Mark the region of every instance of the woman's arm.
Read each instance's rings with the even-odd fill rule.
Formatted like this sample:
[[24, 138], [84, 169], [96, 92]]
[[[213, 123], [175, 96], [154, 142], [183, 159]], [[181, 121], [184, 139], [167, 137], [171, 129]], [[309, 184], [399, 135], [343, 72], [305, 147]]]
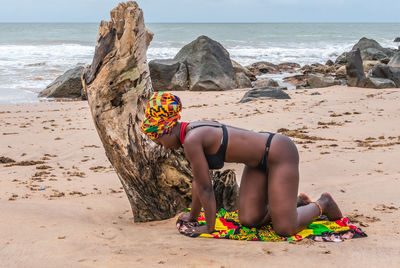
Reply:
[[215, 227], [216, 207], [216, 203], [212, 185], [210, 176], [209, 172], [209, 168], [204, 154], [203, 147], [200, 140], [198, 140], [198, 134], [190, 139], [186, 139], [184, 148], [185, 154], [191, 165], [193, 172], [194, 177], [193, 180], [192, 193], [194, 194], [192, 202], [192, 207], [194, 204], [194, 210], [191, 216], [197, 216], [201, 208], [200, 203], [204, 209], [207, 226], [207, 230], [209, 233], [213, 232]]

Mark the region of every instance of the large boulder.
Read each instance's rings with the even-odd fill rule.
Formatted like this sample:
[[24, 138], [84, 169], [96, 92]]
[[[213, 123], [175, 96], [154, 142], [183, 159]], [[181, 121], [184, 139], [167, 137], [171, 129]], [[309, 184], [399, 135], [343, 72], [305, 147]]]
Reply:
[[364, 37], [360, 39], [358, 43], [353, 46], [352, 50], [359, 48], [361, 52], [362, 51], [366, 50], [370, 48], [383, 52], [387, 57], [391, 57], [394, 55], [395, 51], [395, 50], [388, 48], [384, 48], [376, 41], [372, 39], [369, 39], [365, 37]]
[[81, 76], [83, 69], [82, 65], [78, 67], [74, 68], [67, 71], [56, 79], [43, 90], [39, 93], [38, 97], [57, 98], [79, 98], [86, 99], [86, 96], [83, 90], [81, 79]]
[[290, 96], [281, 89], [280, 88], [270, 87], [264, 87], [262, 88], [255, 88], [248, 91], [239, 102], [243, 103], [258, 99], [290, 99]]
[[228, 51], [219, 43], [205, 36], [200, 36], [195, 40], [183, 47], [174, 58], [174, 60], [184, 63], [187, 67], [189, 80], [189, 90], [194, 91], [218, 91], [234, 89], [236, 87], [234, 70]]
[[188, 75], [186, 66], [184, 63], [174, 60], [168, 59], [166, 60], [153, 60], [149, 62], [149, 69], [152, 83], [154, 91], [172, 90], [179, 91], [188, 89]]
[[368, 77], [377, 78], [382, 78], [391, 80], [395, 83], [396, 87], [400, 87], [400, 70], [396, 68], [389, 66], [381, 64], [374, 66], [368, 73]]
[[396, 53], [398, 54], [395, 54], [388, 64], [388, 66], [394, 67], [398, 69], [400, 69], [400, 52]]
[[375, 48], [368, 48], [361, 51], [361, 56], [363, 60], [366, 60], [371, 61], [384, 59], [388, 57], [384, 52]]
[[346, 75], [347, 73], [347, 84], [348, 86], [357, 87], [362, 87], [364, 86], [366, 77], [364, 71], [363, 66], [363, 62], [361, 57], [361, 53], [359, 48], [358, 48], [351, 51], [347, 54]]
[[267, 74], [275, 74], [280, 73], [280, 71], [279, 66], [269, 62], [263, 61], [259, 62], [256, 62], [250, 65], [246, 66], [246, 68], [256, 76], [258, 75]]
[[394, 42], [400, 42], [400, 37], [396, 37], [398, 38], [395, 38]]
[[[361, 54], [361, 58], [364, 60], [384, 60], [391, 57], [395, 54], [396, 50], [389, 48], [385, 48], [380, 45], [377, 41], [363, 37], [353, 46], [352, 50], [360, 49]], [[347, 62], [347, 56], [348, 52], [344, 52], [336, 59], [335, 63], [338, 64], [346, 64]]]
[[309, 86], [311, 88], [320, 88], [329, 87], [335, 85], [340, 85], [340, 81], [336, 81], [335, 79], [331, 77], [327, 77], [311, 74], [309, 74], [306, 81], [308, 87]]
[[396, 85], [393, 81], [389, 79], [381, 78], [368, 77], [365, 86], [367, 88], [374, 88], [378, 89], [389, 88], [395, 88], [396, 86]]

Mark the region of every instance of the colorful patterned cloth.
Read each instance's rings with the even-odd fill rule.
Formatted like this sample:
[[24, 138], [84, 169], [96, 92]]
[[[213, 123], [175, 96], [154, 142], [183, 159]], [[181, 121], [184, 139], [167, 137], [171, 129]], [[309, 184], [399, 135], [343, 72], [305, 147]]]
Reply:
[[[282, 237], [276, 234], [272, 229], [271, 224], [260, 228], [249, 228], [242, 226], [239, 222], [237, 211], [229, 212], [221, 208], [217, 215], [216, 224], [215, 228], [216, 232], [209, 234], [202, 234], [193, 237], [219, 238], [239, 240], [256, 241], [298, 241], [305, 238], [321, 242], [340, 242], [345, 240], [354, 238], [367, 237], [367, 235], [359, 228], [351, 224], [347, 218], [343, 218], [342, 220], [332, 221], [324, 220], [323, 216], [313, 222], [305, 229], [293, 236], [287, 237]], [[178, 219], [177, 224], [178, 231], [182, 234], [185, 234], [185, 229], [206, 224], [205, 219], [203, 211], [195, 223], [186, 223]], [[191, 210], [189, 208], [186, 212]]]
[[182, 104], [179, 98], [171, 93], [165, 92], [160, 91], [153, 94], [148, 103], [145, 111], [145, 115], [141, 127], [142, 131], [146, 134], [152, 139], [156, 139], [161, 136], [170, 132], [180, 118], [181, 118], [180, 113], [182, 109]]

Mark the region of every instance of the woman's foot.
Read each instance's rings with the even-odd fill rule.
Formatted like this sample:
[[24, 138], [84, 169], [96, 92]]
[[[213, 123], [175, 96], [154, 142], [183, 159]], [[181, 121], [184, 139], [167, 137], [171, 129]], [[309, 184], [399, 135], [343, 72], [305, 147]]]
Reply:
[[304, 206], [309, 204], [313, 202], [312, 201], [308, 195], [304, 193], [300, 193], [297, 199], [297, 207]]
[[318, 198], [317, 203], [321, 206], [322, 210], [322, 214], [326, 215], [330, 221], [340, 220], [343, 216], [337, 204], [329, 193], [323, 193], [319, 199]]

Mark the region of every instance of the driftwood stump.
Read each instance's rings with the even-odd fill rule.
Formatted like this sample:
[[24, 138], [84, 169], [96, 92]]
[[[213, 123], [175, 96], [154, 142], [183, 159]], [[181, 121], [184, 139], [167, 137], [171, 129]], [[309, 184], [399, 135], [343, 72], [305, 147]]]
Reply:
[[184, 156], [183, 151], [169, 151], [165, 150], [150, 140], [141, 132], [140, 127], [146, 104], [153, 91], [146, 56], [147, 49], [154, 35], [145, 27], [142, 10], [138, 6], [136, 2], [121, 3], [111, 11], [111, 21], [101, 21], [94, 57], [91, 65], [85, 68], [82, 74], [82, 80], [96, 128], [105, 149], [107, 157], [115, 169], [126, 192], [131, 205], [135, 221], [145, 221], [166, 219], [174, 216], [189, 206], [191, 201], [191, 189], [192, 173], [188, 162]]

